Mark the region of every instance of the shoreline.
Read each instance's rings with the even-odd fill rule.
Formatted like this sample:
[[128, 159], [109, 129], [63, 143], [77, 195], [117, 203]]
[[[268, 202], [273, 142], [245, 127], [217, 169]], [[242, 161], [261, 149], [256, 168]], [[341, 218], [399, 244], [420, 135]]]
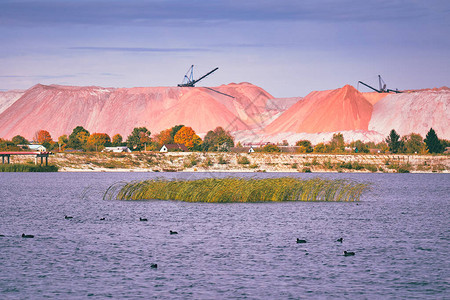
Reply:
[[[174, 152], [162, 153], [158, 152], [106, 153], [89, 152], [85, 153], [57, 153], [49, 158], [49, 164], [57, 166], [60, 172], [197, 172], [202, 173], [209, 172], [213, 173], [220, 172], [239, 172], [246, 173], [261, 172], [284, 173], [288, 172], [357, 173], [450, 173], [450, 155], [440, 155], [372, 154], [320, 154], [310, 153], [306, 154], [294, 153], [232, 153]], [[23, 156], [11, 156], [11, 163], [17, 163], [34, 164], [34, 158]]]

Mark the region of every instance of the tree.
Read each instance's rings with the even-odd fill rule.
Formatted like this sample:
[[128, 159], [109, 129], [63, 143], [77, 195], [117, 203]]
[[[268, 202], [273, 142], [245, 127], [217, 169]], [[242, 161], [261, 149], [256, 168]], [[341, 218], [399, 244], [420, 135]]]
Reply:
[[230, 133], [222, 128], [223, 127], [218, 127], [213, 131], [209, 131], [206, 135], [202, 144], [203, 150], [208, 151], [228, 151], [230, 147], [234, 147], [234, 139]]
[[323, 143], [317, 143], [319, 144], [315, 145], [313, 151], [316, 153], [325, 153], [326, 149], [325, 144]]
[[68, 141], [68, 139], [67, 135], [61, 135], [58, 139], [59, 151], [64, 150], [64, 149], [67, 145]]
[[188, 149], [193, 150], [200, 150], [200, 148], [202, 141], [201, 139], [195, 132], [191, 127], [187, 127], [185, 126], [178, 130], [178, 131], [174, 137], [174, 142], [180, 144], [184, 144]]
[[362, 140], [358, 140], [350, 143], [350, 147], [351, 147], [355, 148], [355, 152], [357, 148], [357, 151], [359, 153], [369, 153], [370, 151], [368, 145], [361, 141]]
[[162, 131], [157, 135], [155, 137], [155, 142], [161, 147], [166, 144], [173, 144], [173, 138], [171, 134], [172, 130], [173, 129], [167, 129]]
[[403, 148], [404, 152], [409, 153], [422, 153], [424, 149], [424, 144], [423, 139], [420, 134], [412, 133], [410, 134], [402, 137]]
[[345, 149], [345, 145], [344, 138], [342, 133], [338, 133], [333, 135], [331, 142], [330, 141], [331, 151], [336, 152], [343, 152]]
[[13, 137], [11, 141], [13, 143], [16, 145], [25, 145], [29, 144], [29, 141], [24, 138], [24, 137], [20, 135], [17, 135]]
[[308, 140], [298, 140], [295, 145], [299, 148], [297, 152], [302, 153], [309, 153], [313, 151], [312, 145], [310, 141]]
[[72, 133], [69, 136], [68, 145], [67, 143], [68, 147], [75, 149], [81, 149], [86, 143], [89, 136], [89, 131], [88, 131], [81, 126], [77, 126], [77, 127], [73, 129]]
[[272, 153], [275, 152], [279, 152], [281, 151], [279, 147], [277, 145], [273, 144], [268, 144], [264, 146], [262, 150], [264, 152]]
[[35, 133], [34, 140], [38, 143], [43, 145], [45, 143], [51, 143], [52, 141], [52, 140], [51, 136], [49, 132], [45, 130], [40, 130]]
[[151, 144], [152, 141], [150, 135], [151, 137], [151, 132], [145, 127], [136, 127], [128, 137], [127, 140], [127, 146], [131, 149], [140, 151], [141, 150], [146, 150], [146, 147]]
[[111, 145], [111, 140], [109, 136], [105, 133], [92, 133], [94, 134], [90, 135], [87, 141], [86, 146], [87, 150], [93, 151], [93, 150], [97, 151], [101, 150], [106, 146]]
[[11, 141], [0, 138], [0, 151], [21, 151], [22, 149], [16, 145]]
[[180, 129], [186, 126], [182, 125], [175, 125], [177, 126], [173, 126], [171, 129], [170, 136], [171, 134], [171, 140], [174, 141], [175, 136]]
[[385, 140], [388, 145], [389, 149], [392, 153], [397, 153], [401, 148], [402, 144], [400, 140], [400, 136], [398, 135], [394, 129], [392, 129], [389, 135]]
[[123, 139], [121, 135], [119, 134], [117, 134], [113, 136], [112, 141], [112, 146], [121, 146], [122, 144]]
[[429, 152], [432, 153], [442, 153], [444, 149], [439, 139], [438, 138], [436, 133], [433, 128], [430, 128], [429, 132], [427, 134], [425, 139], [424, 140], [425, 143]]

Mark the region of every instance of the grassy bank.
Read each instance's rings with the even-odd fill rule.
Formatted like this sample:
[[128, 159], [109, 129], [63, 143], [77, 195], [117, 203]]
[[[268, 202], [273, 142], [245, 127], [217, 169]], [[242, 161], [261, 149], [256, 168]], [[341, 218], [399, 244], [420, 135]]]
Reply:
[[58, 171], [58, 167], [53, 165], [45, 166], [38, 165], [22, 164], [0, 164], [0, 172], [56, 172]]
[[367, 189], [369, 185], [346, 180], [330, 180], [318, 178], [305, 180], [287, 177], [270, 179], [254, 179], [234, 178], [190, 180], [176, 180], [172, 181], [161, 179], [141, 181], [112, 185], [106, 192], [104, 197], [108, 199], [131, 200], [148, 200], [152, 199], [167, 200], [176, 200], [190, 202], [209, 202], [216, 203], [239, 202], [270, 202], [293, 201], [358, 201], [362, 193]]

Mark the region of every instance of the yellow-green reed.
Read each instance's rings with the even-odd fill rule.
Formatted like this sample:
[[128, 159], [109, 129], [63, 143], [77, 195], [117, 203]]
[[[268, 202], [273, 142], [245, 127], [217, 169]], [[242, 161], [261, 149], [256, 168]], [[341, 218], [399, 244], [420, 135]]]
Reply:
[[104, 198], [124, 200], [174, 200], [190, 202], [208, 202], [217, 203], [240, 202], [270, 202], [293, 201], [359, 201], [361, 194], [370, 187], [367, 183], [359, 183], [345, 179], [324, 179], [320, 178], [308, 179], [300, 179], [288, 177], [260, 179], [249, 178], [251, 179], [227, 177], [219, 179], [213, 178], [194, 180], [175, 180], [157, 179], [114, 184], [104, 193]]

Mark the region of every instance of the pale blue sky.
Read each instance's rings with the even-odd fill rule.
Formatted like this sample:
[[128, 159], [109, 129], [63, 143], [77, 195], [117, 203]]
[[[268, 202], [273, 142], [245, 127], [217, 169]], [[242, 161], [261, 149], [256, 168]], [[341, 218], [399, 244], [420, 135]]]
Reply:
[[0, 90], [25, 89], [35, 84], [96, 85], [107, 87], [174, 86], [182, 81], [184, 75], [191, 64], [196, 65], [195, 78], [216, 67], [220, 69], [198, 85], [215, 86], [232, 82], [250, 82], [263, 88], [276, 97], [303, 96], [313, 90], [335, 89], [349, 83], [355, 86], [359, 79], [376, 86], [378, 73], [382, 75], [389, 88], [409, 89], [450, 86], [450, 4], [448, 0], [415, 1], [411, 0], [371, 1], [347, 0], [341, 1], [319, 0], [296, 1], [238, 0], [221, 1], [137, 0], [0, 0]]

